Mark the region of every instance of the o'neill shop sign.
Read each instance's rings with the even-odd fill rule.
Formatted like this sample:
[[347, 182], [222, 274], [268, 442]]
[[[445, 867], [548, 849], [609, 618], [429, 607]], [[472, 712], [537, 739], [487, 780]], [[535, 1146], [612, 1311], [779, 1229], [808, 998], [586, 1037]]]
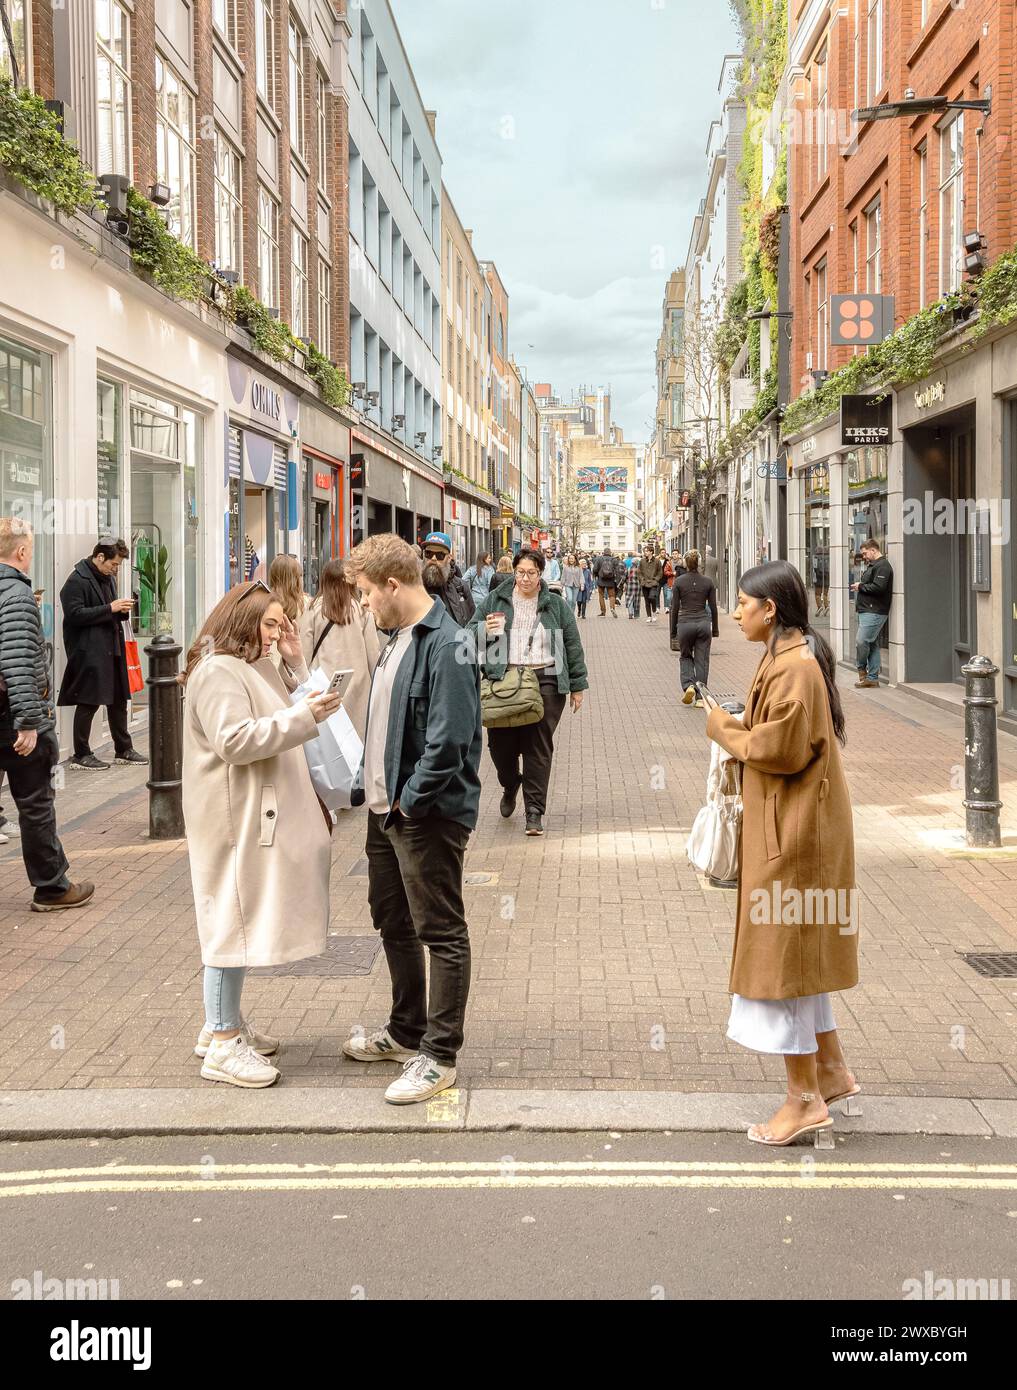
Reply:
[[841, 446], [850, 449], [866, 446], [887, 446], [890, 442], [892, 431], [892, 396], [844, 395], [841, 399]]

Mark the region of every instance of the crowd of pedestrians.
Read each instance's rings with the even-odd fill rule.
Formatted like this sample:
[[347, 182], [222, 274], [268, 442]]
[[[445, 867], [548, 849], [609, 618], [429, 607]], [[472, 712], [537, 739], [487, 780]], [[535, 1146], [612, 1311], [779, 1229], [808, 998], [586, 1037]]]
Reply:
[[[369, 906], [388, 964], [392, 998], [387, 1020], [351, 1033], [342, 1050], [352, 1061], [401, 1063], [384, 1097], [394, 1105], [422, 1101], [454, 1084], [470, 986], [470, 942], [463, 898], [463, 857], [479, 816], [483, 728], [508, 821], [522, 801], [525, 836], [543, 836], [558, 725], [568, 704], [578, 714], [590, 682], [579, 630], [595, 587], [602, 618], [624, 599], [631, 620], [655, 625], [663, 602], [678, 663], [675, 702], [709, 709], [704, 733], [739, 766], [742, 813], [729, 1038], [749, 1048], [786, 1059], [787, 1099], [749, 1138], [778, 1146], [829, 1124], [828, 1104], [859, 1089], [841, 1050], [829, 995], [857, 983], [857, 933], [792, 918], [788, 932], [767, 931], [754, 900], [854, 892], [851, 807], [839, 751], [846, 731], [830, 647], [809, 622], [809, 595], [799, 573], [785, 560], [762, 564], [740, 575], [733, 619], [764, 650], [744, 708], [735, 714], [709, 694], [710, 646], [718, 634], [717, 561], [711, 551], [576, 554], [484, 553], [462, 574], [447, 534], [433, 531], [418, 549], [394, 535], [375, 536], [323, 567], [315, 596], [304, 593], [302, 565], [292, 556], [277, 556], [266, 575], [235, 586], [212, 610], [188, 653], [184, 671], [183, 803], [203, 975], [205, 1022], [195, 1044], [203, 1078], [254, 1089], [277, 1082], [279, 1041], [258, 1031], [241, 1010], [246, 971], [320, 955], [327, 944], [333, 815], [318, 797], [303, 750], [342, 707], [363, 747], [349, 793], [350, 815], [363, 806]], [[33, 537], [27, 522], [0, 518], [0, 767], [18, 810], [21, 848], [37, 912], [80, 906], [94, 895], [92, 883], [73, 883], [56, 828], [52, 772], [60, 756], [38, 604], [30, 583]], [[75, 566], [60, 593], [67, 663], [57, 703], [74, 706], [72, 767], [108, 769], [90, 748], [94, 715], [105, 707], [117, 763], [145, 763], [128, 731], [128, 624], [134, 601], [118, 597], [117, 573], [130, 552], [122, 541], [106, 538]], [[859, 687], [879, 685], [879, 639], [892, 603], [893, 571], [872, 541], [861, 546], [865, 567], [856, 582]], [[343, 692], [302, 693], [316, 670], [345, 673]]]

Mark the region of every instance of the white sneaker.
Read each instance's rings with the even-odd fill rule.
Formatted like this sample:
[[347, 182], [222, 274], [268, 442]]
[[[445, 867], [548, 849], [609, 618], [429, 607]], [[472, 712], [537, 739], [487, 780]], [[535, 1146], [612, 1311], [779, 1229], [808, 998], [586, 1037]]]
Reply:
[[[279, 1040], [266, 1035], [262, 1035], [241, 1016], [240, 1027], [240, 1035], [248, 1046], [254, 1051], [263, 1056], [272, 1055], [279, 1050]], [[194, 1049], [195, 1055], [205, 1058], [213, 1041], [213, 1032], [206, 1024], [202, 1029]]]
[[354, 1060], [367, 1062], [382, 1060], [403, 1062], [418, 1055], [414, 1050], [403, 1047], [390, 1035], [386, 1027], [382, 1027], [369, 1035], [353, 1034], [344, 1042], [342, 1049], [344, 1055]]
[[691, 686], [683, 692], [682, 701], [683, 705], [692, 706], [697, 697], [695, 687]]
[[18, 822], [6, 820], [0, 829], [0, 832], [9, 838], [21, 836], [20, 826]]
[[456, 1078], [456, 1067], [443, 1065], [422, 1054], [417, 1054], [404, 1063], [402, 1075], [387, 1088], [384, 1097], [387, 1102], [394, 1104], [407, 1104], [425, 1100], [454, 1085]]
[[249, 1047], [241, 1034], [227, 1041], [217, 1041], [213, 1039], [203, 1063], [200, 1074], [203, 1079], [223, 1082], [243, 1088], [264, 1088], [272, 1085], [280, 1078], [280, 1071]]

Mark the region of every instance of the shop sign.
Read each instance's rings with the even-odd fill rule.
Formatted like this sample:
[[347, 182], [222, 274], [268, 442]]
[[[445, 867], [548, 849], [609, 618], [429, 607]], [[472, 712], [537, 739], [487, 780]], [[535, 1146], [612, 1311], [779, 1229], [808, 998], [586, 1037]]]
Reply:
[[457, 521], [459, 520], [459, 506], [457, 500], [449, 496], [450, 515], [452, 520]]
[[945, 382], [941, 380], [914, 392], [914, 401], [916, 409], [922, 410], [931, 407], [934, 403], [945, 401]]
[[841, 396], [841, 446], [848, 448], [889, 445], [892, 433], [892, 397], [888, 394], [880, 398], [872, 395], [847, 395]]
[[316, 472], [314, 475], [314, 486], [322, 490], [331, 490], [332, 475], [330, 471], [325, 472]]
[[9, 465], [8, 470], [9, 481], [12, 485], [25, 486], [36, 488], [40, 486], [41, 478], [41, 466], [37, 464], [29, 464], [22, 461], [12, 460]]
[[278, 427], [282, 417], [282, 403], [280, 393], [266, 383], [255, 377], [252, 383], [251, 397], [252, 412]]
[[810, 457], [815, 453], [817, 446], [815, 435], [802, 441], [801, 448], [801, 452], [804, 459]]
[[350, 483], [351, 489], [360, 489], [366, 485], [366, 471], [365, 456], [359, 453], [351, 454], [350, 461]]

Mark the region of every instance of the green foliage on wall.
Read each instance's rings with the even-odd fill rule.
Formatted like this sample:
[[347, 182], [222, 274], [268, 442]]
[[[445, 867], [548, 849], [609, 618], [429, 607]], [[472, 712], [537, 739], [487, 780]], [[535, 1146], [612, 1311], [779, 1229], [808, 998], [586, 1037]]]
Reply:
[[42, 99], [24, 90], [15, 91], [9, 80], [0, 78], [0, 163], [13, 177], [67, 214], [92, 207], [96, 201], [96, 180], [84, 166], [74, 145], [64, 140], [56, 116], [46, 108]]
[[129, 187], [127, 198], [129, 222], [128, 246], [135, 265], [150, 275], [159, 288], [179, 299], [187, 301], [207, 299], [210, 281], [209, 267], [197, 257], [193, 251], [171, 234], [154, 204]]

